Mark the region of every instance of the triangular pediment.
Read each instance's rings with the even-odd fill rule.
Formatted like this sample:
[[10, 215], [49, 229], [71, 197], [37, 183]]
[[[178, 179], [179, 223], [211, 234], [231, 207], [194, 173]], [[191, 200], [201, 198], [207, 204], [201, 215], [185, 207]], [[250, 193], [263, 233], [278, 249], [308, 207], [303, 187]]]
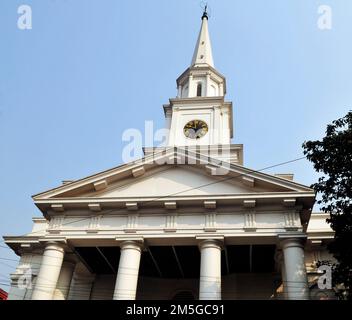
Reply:
[[180, 166], [176, 165], [166, 165], [155, 169], [138, 178], [131, 177], [116, 182], [102, 191], [94, 191], [82, 193], [78, 196], [87, 197], [110, 198], [121, 197], [125, 198], [130, 197], [162, 197], [167, 196], [214, 195], [237, 194], [247, 193], [288, 191], [287, 189], [275, 186], [255, 186], [251, 187], [247, 186], [237, 179], [228, 179], [225, 177], [208, 174], [201, 168], [196, 168], [191, 166], [185, 165]]
[[[189, 152], [185, 160], [202, 160], [197, 162], [179, 164], [175, 159], [180, 160], [179, 154], [171, 148], [164, 151], [121, 166], [59, 187], [34, 196], [34, 200], [66, 198], [116, 198], [145, 197], [188, 196], [193, 195], [198, 196], [240, 194], [303, 192], [312, 192], [310, 188], [285, 179], [259, 172], [237, 165], [222, 163], [216, 160], [197, 154]], [[166, 163], [159, 163], [162, 158], [168, 159]], [[184, 152], [180, 155], [184, 158]]]

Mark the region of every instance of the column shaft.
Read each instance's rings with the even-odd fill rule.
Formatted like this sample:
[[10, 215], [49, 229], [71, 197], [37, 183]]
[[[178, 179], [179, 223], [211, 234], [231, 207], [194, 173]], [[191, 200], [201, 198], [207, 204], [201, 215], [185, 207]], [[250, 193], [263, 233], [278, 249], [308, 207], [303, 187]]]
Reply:
[[224, 96], [224, 87], [223, 83], [220, 83], [219, 87], [219, 91], [220, 91], [218, 95], [220, 96]]
[[219, 241], [215, 240], [205, 240], [200, 243], [201, 259], [200, 274], [199, 297], [200, 300], [221, 300], [221, 245]]
[[180, 98], [181, 98], [182, 94], [182, 86], [180, 85], [178, 85], [178, 92], [177, 97]]
[[283, 299], [287, 300], [287, 282], [286, 269], [284, 259], [282, 259], [281, 264], [281, 275], [282, 279], [283, 293]]
[[194, 97], [195, 95], [193, 85], [193, 76], [191, 75], [189, 76], [188, 91], [188, 96], [186, 97]]
[[59, 244], [55, 243], [48, 243], [44, 251], [40, 269], [36, 283], [35, 288], [32, 295], [32, 300], [52, 300], [53, 296], [59, 277], [64, 256], [64, 250]]
[[210, 97], [210, 91], [211, 93], [210, 88], [211, 84], [210, 79], [210, 73], [207, 73], [206, 78], [205, 88], [203, 89], [205, 89], [204, 92], [204, 96], [208, 97], [209, 95]]
[[290, 300], [304, 300], [309, 298], [309, 294], [307, 277], [305, 264], [303, 244], [300, 239], [287, 239], [282, 241], [282, 246], [284, 257], [284, 261], [285, 271], [283, 271], [283, 275], [286, 279], [285, 288], [285, 296]]
[[139, 270], [141, 255], [141, 246], [139, 243], [132, 241], [127, 241], [121, 244], [121, 252], [118, 271], [116, 281], [113, 299], [116, 300], [135, 300], [137, 287]]

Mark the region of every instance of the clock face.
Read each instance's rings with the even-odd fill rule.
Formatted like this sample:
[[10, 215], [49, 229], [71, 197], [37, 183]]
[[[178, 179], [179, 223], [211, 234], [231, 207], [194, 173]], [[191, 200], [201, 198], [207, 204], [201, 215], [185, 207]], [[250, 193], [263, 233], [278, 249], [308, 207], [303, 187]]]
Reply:
[[206, 123], [204, 121], [200, 120], [191, 120], [193, 121], [189, 121], [184, 127], [184, 135], [188, 138], [194, 139], [198, 139], [204, 136], [205, 136], [208, 131], [208, 127]]

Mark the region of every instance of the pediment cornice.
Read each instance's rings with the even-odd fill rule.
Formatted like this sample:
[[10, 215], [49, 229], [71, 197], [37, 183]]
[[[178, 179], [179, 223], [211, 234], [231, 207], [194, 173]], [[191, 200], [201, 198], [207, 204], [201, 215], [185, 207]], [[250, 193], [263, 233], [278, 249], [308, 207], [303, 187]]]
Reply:
[[132, 176], [138, 175], [138, 172], [145, 172], [158, 166], [166, 166], [183, 165], [187, 166], [191, 161], [192, 165], [204, 169], [204, 174], [208, 174], [209, 168], [217, 169], [219, 170], [224, 169], [227, 173], [221, 177], [224, 179], [232, 179], [241, 178], [258, 180], [260, 182], [282, 187], [288, 189], [287, 191], [304, 192], [314, 192], [311, 188], [298, 183], [265, 173], [247, 168], [239, 165], [227, 163], [208, 156], [204, 154], [197, 153], [196, 149], [189, 147], [178, 148], [171, 147], [167, 148], [160, 148], [156, 152], [138, 160], [124, 164], [120, 166], [92, 175], [82, 179], [71, 182], [50, 190], [33, 196], [33, 200], [47, 199], [61, 195], [65, 196], [65, 192], [81, 189], [99, 190], [112, 181], [120, 180]]
[[[306, 207], [312, 206], [315, 198], [315, 192], [308, 187], [279, 177], [249, 169], [239, 165], [226, 163], [196, 152], [193, 148], [162, 148], [139, 160], [131, 162], [61, 186], [33, 196], [34, 203], [44, 212], [49, 209], [53, 209], [57, 211], [63, 211], [68, 206], [88, 208], [88, 204], [99, 204], [103, 206], [126, 207], [126, 203], [139, 203], [143, 205], [152, 202], [158, 206], [166, 201], [180, 203], [187, 205], [198, 204], [203, 201], [217, 201], [224, 204], [235, 204], [240, 201], [254, 199], [259, 203], [267, 201], [282, 201], [286, 198], [286, 205], [290, 205], [290, 199], [301, 199]], [[178, 195], [172, 194], [160, 197], [151, 196], [125, 197], [127, 196], [100, 197], [101, 193], [111, 184], [123, 181], [127, 178], [131, 180], [136, 179], [136, 182], [150, 171], [158, 168], [167, 170], [176, 166], [189, 166], [197, 169], [197, 174], [210, 176], [216, 171], [226, 170], [226, 174], [214, 175], [214, 184], [229, 180], [235, 180], [249, 188], [255, 185], [264, 185], [276, 187], [276, 192], [263, 192], [203, 195]], [[91, 196], [87, 197], [83, 196], [84, 192], [88, 192]], [[187, 164], [191, 160], [192, 164]]]

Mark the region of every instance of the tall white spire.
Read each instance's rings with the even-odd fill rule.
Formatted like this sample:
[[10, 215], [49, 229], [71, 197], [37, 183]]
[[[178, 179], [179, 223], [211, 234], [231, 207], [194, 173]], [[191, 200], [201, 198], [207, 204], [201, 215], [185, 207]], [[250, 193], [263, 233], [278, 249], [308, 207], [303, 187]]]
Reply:
[[201, 66], [208, 65], [212, 67], [214, 67], [213, 57], [212, 56], [212, 50], [210, 38], [208, 28], [208, 15], [205, 7], [205, 10], [202, 17], [202, 22], [200, 31], [197, 42], [192, 60], [191, 67], [196, 66]]
[[209, 97], [217, 97], [215, 96], [223, 97], [226, 93], [226, 78], [215, 69], [213, 60], [211, 43], [208, 28], [208, 18], [207, 9], [206, 7], [201, 18], [202, 22], [197, 42], [191, 64], [181, 75], [176, 81], [178, 92], [177, 97], [180, 98]]
[[201, 27], [191, 65], [176, 79], [178, 93], [175, 99], [171, 99], [169, 104], [163, 106], [166, 120], [166, 128], [170, 130], [167, 145], [172, 146], [212, 146], [210, 149], [206, 147], [203, 152], [209, 152], [209, 156], [213, 156], [223, 160], [241, 163], [241, 154], [230, 146], [230, 151], [216, 157], [217, 146], [222, 145], [230, 145], [233, 134], [232, 109], [232, 103], [225, 101], [226, 89], [226, 78], [215, 69], [213, 61], [211, 43], [208, 30], [208, 16], [206, 8], [202, 16]]

